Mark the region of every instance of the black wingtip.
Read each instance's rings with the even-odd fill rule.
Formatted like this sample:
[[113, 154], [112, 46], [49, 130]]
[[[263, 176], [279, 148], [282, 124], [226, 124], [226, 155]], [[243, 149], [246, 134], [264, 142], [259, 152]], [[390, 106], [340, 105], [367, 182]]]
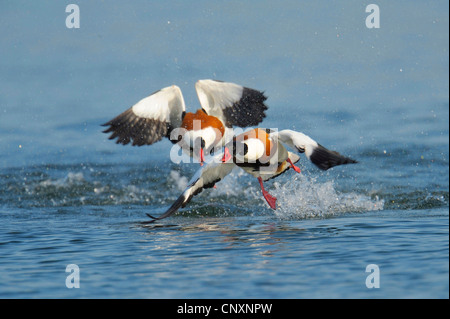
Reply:
[[170, 135], [169, 128], [170, 125], [164, 121], [160, 121], [159, 119], [138, 117], [133, 111], [132, 108], [130, 108], [113, 119], [106, 123], [101, 125], [107, 127], [102, 133], [112, 133], [109, 138], [111, 140], [117, 139], [116, 143], [126, 145], [132, 142], [132, 146], [137, 146], [150, 145], [161, 140], [163, 137], [167, 137]]
[[256, 125], [263, 121], [266, 116], [265, 111], [269, 108], [265, 103], [267, 96], [265, 96], [264, 92], [249, 88], [244, 87], [240, 100], [233, 104], [234, 105], [223, 110], [227, 121], [226, 125], [229, 127], [233, 126], [246, 127]]
[[151, 219], [150, 221], [146, 221], [145, 224], [149, 224], [153, 223], [157, 220], [159, 219], [157, 217], [153, 217], [153, 216], [147, 213], [145, 214]]
[[333, 167], [340, 165], [351, 164], [355, 164], [359, 162], [348, 157], [342, 155], [335, 151], [331, 151], [319, 144], [313, 151], [309, 159], [319, 168], [323, 170], [327, 170]]
[[181, 195], [171, 206], [165, 213], [158, 217], [155, 217], [147, 213], [146, 214], [148, 217], [152, 219], [152, 220], [147, 223], [152, 223], [156, 221], [156, 220], [160, 220], [168, 217], [175, 213], [178, 209], [188, 202], [186, 199], [187, 198], [183, 195]]

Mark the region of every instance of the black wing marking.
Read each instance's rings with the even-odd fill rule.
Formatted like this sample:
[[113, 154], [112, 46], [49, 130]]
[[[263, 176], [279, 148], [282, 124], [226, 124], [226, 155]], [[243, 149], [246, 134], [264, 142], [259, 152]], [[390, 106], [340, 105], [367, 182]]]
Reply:
[[265, 116], [265, 112], [268, 108], [264, 103], [267, 98], [263, 92], [233, 83], [206, 79], [208, 80], [199, 80], [196, 84], [196, 90], [203, 110], [208, 114], [218, 118], [228, 127], [237, 126], [244, 127], [256, 125], [262, 121]]
[[230, 107], [226, 107], [223, 111], [226, 122], [225, 125], [229, 127], [234, 126], [245, 127], [257, 125], [258, 123], [262, 122], [265, 117], [265, 112], [268, 108], [264, 103], [267, 99], [263, 92], [248, 88], [244, 87], [240, 100], [236, 102]]
[[312, 153], [310, 156], [310, 160], [319, 168], [323, 170], [327, 170], [332, 167], [340, 165], [358, 163], [357, 161], [350, 158], [342, 155], [335, 151], [331, 151], [322, 146], [323, 145], [318, 144], [318, 146], [314, 148]]
[[170, 132], [181, 125], [182, 119], [185, 113], [185, 104], [180, 88], [173, 85], [157, 91], [145, 98], [141, 100], [133, 106], [102, 126], [110, 126], [103, 133], [112, 133], [109, 139], [113, 139], [117, 138], [117, 143], [126, 145], [130, 143], [134, 146], [150, 145], [160, 140], [164, 137], [170, 138]]
[[143, 118], [137, 117], [131, 108], [101, 126], [110, 126], [102, 132], [107, 133], [112, 133], [109, 137], [110, 140], [117, 138], [116, 144], [128, 145], [132, 140], [132, 145], [135, 146], [150, 145], [160, 140], [164, 137], [168, 137], [171, 130], [170, 124], [155, 119]]

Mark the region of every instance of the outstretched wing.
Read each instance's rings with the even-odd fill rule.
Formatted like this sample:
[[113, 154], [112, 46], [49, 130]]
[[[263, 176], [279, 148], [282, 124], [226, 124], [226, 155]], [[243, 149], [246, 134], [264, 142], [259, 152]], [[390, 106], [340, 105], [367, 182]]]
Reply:
[[265, 116], [265, 111], [268, 109], [264, 102], [267, 98], [263, 92], [232, 83], [213, 80], [199, 80], [195, 85], [200, 104], [207, 114], [218, 118], [228, 127], [236, 126], [243, 127], [254, 126], [261, 122]]
[[180, 207], [184, 207], [189, 203], [193, 196], [197, 195], [199, 193], [204, 189], [213, 187], [218, 182], [231, 172], [235, 165], [231, 159], [226, 162], [222, 162], [222, 158], [224, 157], [223, 152], [211, 157], [209, 162], [196, 172], [196, 173], [189, 182], [187, 187], [181, 195], [171, 206], [165, 213], [158, 217], [154, 217], [148, 214], [149, 217], [153, 219], [151, 222], [168, 217], [177, 211]]
[[273, 138], [277, 138], [278, 140], [301, 153], [305, 153], [306, 157], [320, 169], [325, 170], [338, 165], [357, 163], [358, 162], [337, 152], [328, 150], [308, 136], [302, 133], [290, 130], [281, 130], [283, 131], [273, 132], [269, 135]]
[[160, 140], [164, 137], [169, 137], [171, 130], [180, 126], [182, 121], [183, 114], [185, 113], [185, 103], [181, 91], [178, 86], [173, 85], [162, 89], [141, 100], [133, 106], [102, 126], [109, 126], [103, 133], [112, 133], [108, 139], [117, 139], [116, 143], [125, 145], [131, 142], [133, 146], [150, 145]]

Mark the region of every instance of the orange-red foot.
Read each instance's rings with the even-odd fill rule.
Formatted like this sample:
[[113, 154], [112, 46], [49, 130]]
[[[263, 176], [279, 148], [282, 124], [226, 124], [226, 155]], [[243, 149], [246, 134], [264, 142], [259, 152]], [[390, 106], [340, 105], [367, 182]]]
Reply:
[[301, 173], [301, 171], [299, 167], [295, 166], [289, 158], [287, 160], [288, 162], [291, 166], [297, 173]]
[[261, 177], [258, 177], [258, 180], [260, 184], [263, 196], [271, 208], [275, 210], [276, 208], [276, 204], [277, 198], [271, 195], [264, 189], [263, 182]]
[[224, 150], [224, 154], [222, 159], [222, 163], [223, 161], [224, 163], [228, 161], [232, 158], [227, 147], [225, 147]]
[[276, 210], [276, 204], [277, 198], [271, 195], [266, 191], [263, 191], [263, 195], [265, 199], [269, 205], [272, 209]]

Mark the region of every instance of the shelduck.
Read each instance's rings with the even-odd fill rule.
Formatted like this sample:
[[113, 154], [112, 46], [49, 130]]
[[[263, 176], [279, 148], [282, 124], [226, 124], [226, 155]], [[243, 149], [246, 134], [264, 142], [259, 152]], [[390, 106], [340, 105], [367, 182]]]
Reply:
[[102, 132], [111, 134], [108, 139], [113, 140], [117, 138], [116, 143], [126, 145], [130, 143], [134, 146], [151, 145], [165, 137], [170, 139], [173, 143], [178, 143], [185, 153], [203, 163], [205, 156], [219, 149], [233, 138], [232, 126], [245, 127], [258, 125], [264, 119], [267, 108], [265, 102], [267, 98], [263, 92], [233, 83], [207, 79], [198, 81], [195, 86], [201, 107], [194, 113], [186, 112], [184, 99], [180, 87], [173, 85], [162, 89], [141, 100], [130, 108], [103, 125], [109, 127]]
[[300, 174], [300, 170], [295, 164], [300, 160], [300, 156], [287, 150], [286, 146], [299, 153], [303, 153], [306, 157], [321, 170], [326, 170], [339, 165], [357, 163], [357, 161], [333, 151], [327, 149], [305, 134], [291, 130], [276, 131], [257, 128], [236, 136], [224, 147], [223, 151], [211, 157], [207, 164], [198, 170], [189, 182], [187, 187], [179, 197], [164, 214], [158, 217], [148, 216], [152, 219], [149, 223], [168, 217], [174, 213], [180, 208], [186, 206], [194, 196], [204, 189], [213, 187], [237, 166], [258, 179], [264, 199], [272, 209], [276, 209], [276, 198], [268, 193], [264, 187], [263, 182], [280, 175], [291, 168]]

